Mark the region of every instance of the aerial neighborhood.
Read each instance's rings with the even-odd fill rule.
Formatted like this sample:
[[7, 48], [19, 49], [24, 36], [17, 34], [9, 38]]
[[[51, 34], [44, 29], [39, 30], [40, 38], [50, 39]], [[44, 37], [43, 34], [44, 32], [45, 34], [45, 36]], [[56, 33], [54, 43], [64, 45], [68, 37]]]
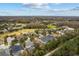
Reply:
[[19, 20], [15, 20], [13, 24], [13, 21], [8, 21], [8, 24], [5, 19], [3, 23], [1, 20], [0, 27], [0, 55], [3, 56], [34, 56], [38, 55], [36, 56], [40, 55], [41, 56], [46, 54], [47, 53], [48, 53], [60, 45], [64, 44], [65, 41], [68, 40], [74, 36], [74, 37], [78, 35], [79, 33], [75, 33], [76, 31], [76, 29], [71, 25], [72, 26], [67, 26], [69, 25], [69, 21], [70, 23], [73, 22], [77, 22], [75, 21], [70, 21], [63, 20], [62, 24], [63, 24], [64, 21], [65, 23], [66, 22], [67, 25], [63, 25], [60, 24], [60, 21], [62, 20], [57, 20], [59, 23], [58, 23], [54, 20], [49, 21], [48, 19], [47, 21], [45, 20], [42, 21], [36, 20], [37, 21], [33, 23], [33, 21], [25, 20], [24, 21], [26, 22], [23, 22]]

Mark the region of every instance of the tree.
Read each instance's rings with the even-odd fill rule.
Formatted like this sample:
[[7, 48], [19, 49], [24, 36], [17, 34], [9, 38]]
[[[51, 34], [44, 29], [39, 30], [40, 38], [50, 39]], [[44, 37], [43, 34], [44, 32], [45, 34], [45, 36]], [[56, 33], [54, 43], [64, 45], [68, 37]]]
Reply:
[[45, 47], [48, 51], [52, 50], [56, 48], [58, 44], [58, 41], [56, 40], [51, 40], [53, 41], [48, 41], [48, 42], [45, 46]]
[[44, 50], [40, 49], [36, 49], [36, 51], [34, 53], [35, 56], [41, 56], [45, 54], [46, 52]]
[[8, 37], [7, 35], [4, 39], [4, 44], [7, 45], [8, 45], [7, 38]]
[[70, 56], [79, 55], [79, 36], [76, 37], [72, 39], [74, 40], [71, 40], [67, 42], [66, 41], [66, 45], [65, 43], [64, 46], [53, 54], [51, 55], [59, 56], [63, 55], [64, 56]]
[[18, 43], [18, 40], [16, 39], [11, 42], [11, 46], [16, 45], [14, 44]]

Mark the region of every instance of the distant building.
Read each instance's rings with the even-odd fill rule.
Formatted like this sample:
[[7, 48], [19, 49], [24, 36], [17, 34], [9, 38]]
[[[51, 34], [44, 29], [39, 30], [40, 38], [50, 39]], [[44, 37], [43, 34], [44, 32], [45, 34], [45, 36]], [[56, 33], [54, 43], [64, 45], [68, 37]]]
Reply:
[[64, 31], [62, 30], [60, 31], [55, 32], [60, 35], [57, 36], [59, 36], [64, 35]]
[[4, 34], [5, 32], [9, 32], [8, 31], [7, 29], [3, 29]]
[[41, 34], [40, 35], [39, 33], [39, 38], [41, 38], [45, 36]]
[[74, 28], [71, 28], [67, 26], [62, 26], [63, 29], [64, 27], [64, 31], [70, 30], [74, 30]]

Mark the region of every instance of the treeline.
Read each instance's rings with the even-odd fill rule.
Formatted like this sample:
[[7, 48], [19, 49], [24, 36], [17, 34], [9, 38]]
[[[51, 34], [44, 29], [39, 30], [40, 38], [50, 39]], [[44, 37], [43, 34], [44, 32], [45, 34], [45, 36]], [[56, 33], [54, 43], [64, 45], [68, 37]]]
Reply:
[[60, 21], [55, 23], [57, 24], [55, 25], [60, 26], [68, 26], [72, 28], [79, 28], [79, 21]]
[[64, 46], [53, 54], [51, 55], [54, 56], [79, 56], [79, 36], [75, 37], [72, 41], [67, 42]]
[[46, 29], [48, 27], [46, 25], [42, 24], [33, 24], [29, 25], [25, 25], [27, 26], [23, 28], [30, 29]]

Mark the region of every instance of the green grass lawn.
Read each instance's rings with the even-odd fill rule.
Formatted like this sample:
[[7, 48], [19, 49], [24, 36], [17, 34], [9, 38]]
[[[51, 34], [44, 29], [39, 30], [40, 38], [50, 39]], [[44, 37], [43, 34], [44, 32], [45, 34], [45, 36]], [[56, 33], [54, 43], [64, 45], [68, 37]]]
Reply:
[[57, 29], [57, 26], [49, 24], [48, 26], [47, 24], [48, 29]]

